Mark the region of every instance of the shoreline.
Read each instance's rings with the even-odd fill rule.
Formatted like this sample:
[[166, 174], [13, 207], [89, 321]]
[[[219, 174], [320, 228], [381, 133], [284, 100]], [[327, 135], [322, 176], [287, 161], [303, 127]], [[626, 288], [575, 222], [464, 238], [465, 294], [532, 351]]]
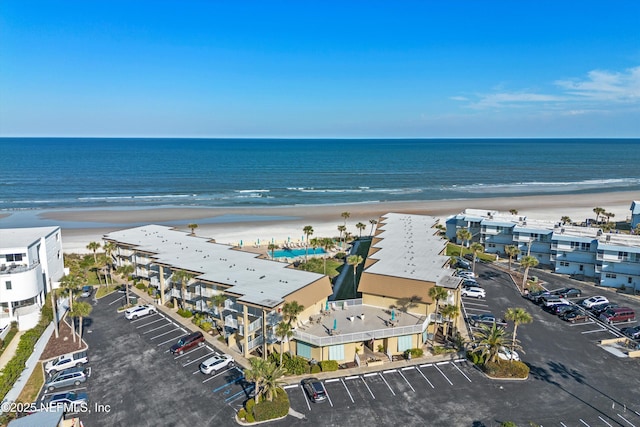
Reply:
[[[0, 216], [0, 227], [11, 227], [12, 217], [19, 218], [22, 214], [26, 227], [58, 225], [62, 228], [63, 252], [78, 252], [89, 253], [85, 246], [91, 241], [101, 241], [103, 235], [113, 231], [150, 223], [166, 225], [189, 232], [188, 223], [198, 223], [195, 235], [214, 239], [219, 243], [237, 245], [242, 240], [244, 246], [256, 246], [259, 239], [261, 245], [270, 243], [297, 242], [306, 239], [301, 229], [310, 224], [314, 230], [312, 237], [332, 237], [340, 235], [337, 226], [345, 224], [341, 212], [350, 212], [350, 217], [346, 221], [348, 231], [355, 235], [368, 235], [371, 231], [371, 220], [378, 220], [380, 216], [390, 212], [430, 215], [443, 220], [468, 208], [494, 210], [506, 212], [515, 208], [520, 215], [536, 219], [558, 221], [565, 215], [577, 223], [594, 217], [593, 208], [598, 206], [615, 215], [613, 221], [623, 221], [631, 217], [630, 208], [632, 201], [640, 199], [640, 192], [620, 192], [533, 196], [501, 197], [400, 202], [358, 203], [350, 204], [241, 207], [189, 207], [83, 208], [32, 210], [28, 212], [3, 212]], [[361, 231], [354, 226], [360, 221], [367, 227]]]

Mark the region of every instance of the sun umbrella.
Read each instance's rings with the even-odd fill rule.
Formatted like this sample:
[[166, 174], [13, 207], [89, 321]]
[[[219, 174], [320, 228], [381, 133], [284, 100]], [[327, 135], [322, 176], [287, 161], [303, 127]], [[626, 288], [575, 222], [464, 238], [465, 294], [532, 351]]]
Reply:
[[327, 299], [325, 307], [325, 311], [328, 311], [329, 309], [329, 302]]
[[395, 319], [395, 311], [396, 310], [392, 309], [391, 314], [391, 320], [394, 321]]
[[334, 319], [333, 330], [336, 330], [337, 328], [337, 319]]

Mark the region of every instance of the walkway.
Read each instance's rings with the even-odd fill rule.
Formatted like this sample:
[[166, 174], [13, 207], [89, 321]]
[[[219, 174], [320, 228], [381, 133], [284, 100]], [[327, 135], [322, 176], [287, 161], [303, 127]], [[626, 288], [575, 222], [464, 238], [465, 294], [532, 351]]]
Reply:
[[0, 370], [4, 368], [9, 361], [14, 357], [20, 340], [20, 338], [25, 331], [18, 331], [9, 344], [0, 357]]

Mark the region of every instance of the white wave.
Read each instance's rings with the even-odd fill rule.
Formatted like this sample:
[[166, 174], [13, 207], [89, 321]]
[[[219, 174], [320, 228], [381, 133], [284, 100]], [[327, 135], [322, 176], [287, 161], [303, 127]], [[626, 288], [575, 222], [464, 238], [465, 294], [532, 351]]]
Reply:
[[629, 187], [640, 185], [640, 179], [634, 178], [598, 179], [578, 181], [559, 182], [539, 181], [494, 184], [478, 183], [469, 185], [453, 186], [449, 187], [448, 190], [469, 192], [474, 191], [479, 192], [512, 193], [543, 192], [557, 192], [602, 189], [620, 188]]
[[235, 192], [242, 193], [267, 193], [271, 191], [267, 189], [260, 189], [258, 190], [235, 190]]

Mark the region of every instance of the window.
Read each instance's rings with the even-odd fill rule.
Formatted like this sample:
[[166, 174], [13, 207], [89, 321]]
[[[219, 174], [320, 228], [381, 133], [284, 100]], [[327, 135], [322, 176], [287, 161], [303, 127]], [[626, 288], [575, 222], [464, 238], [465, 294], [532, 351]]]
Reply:
[[621, 260], [627, 257], [628, 257], [628, 252], [618, 252], [618, 259]]
[[569, 263], [570, 262], [562, 261], [560, 262], [560, 266], [565, 267], [569, 267]]
[[579, 271], [584, 271], [584, 266], [583, 265], [579, 265]]
[[332, 360], [344, 360], [344, 345], [336, 345], [332, 346], [329, 346], [329, 359]]
[[613, 273], [606, 273], [605, 276], [607, 278], [616, 279], [617, 275]]
[[632, 283], [632, 277], [628, 277], [627, 281], [629, 285], [630, 284]]
[[7, 262], [21, 262], [23, 258], [23, 254], [7, 254], [6, 257]]
[[11, 290], [12, 289], [12, 285], [11, 281], [6, 281], [5, 284], [7, 290]]
[[308, 344], [298, 341], [296, 347], [298, 357], [299, 356], [304, 357], [308, 359], [311, 359], [311, 346]]
[[398, 352], [403, 352], [412, 348], [412, 337], [411, 335], [407, 335], [405, 336], [400, 336], [397, 338], [398, 348]]
[[490, 248], [494, 248], [496, 247], [495, 243], [489, 243], [488, 246]]

